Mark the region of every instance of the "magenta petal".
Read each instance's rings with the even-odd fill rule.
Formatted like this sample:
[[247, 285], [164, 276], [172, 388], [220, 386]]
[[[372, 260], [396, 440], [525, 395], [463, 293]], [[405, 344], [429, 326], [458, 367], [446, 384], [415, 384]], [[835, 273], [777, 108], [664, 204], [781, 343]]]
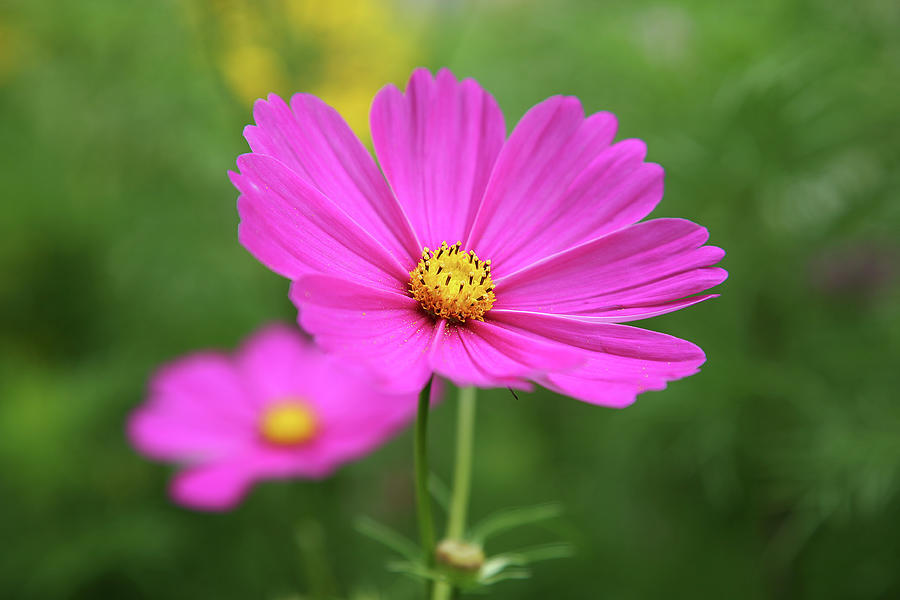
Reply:
[[598, 113], [586, 118], [577, 98], [556, 96], [548, 99], [529, 110], [516, 127], [500, 153], [465, 247], [474, 250], [484, 259], [491, 259], [498, 273], [509, 273], [533, 261], [535, 256], [514, 257], [514, 251], [529, 240], [550, 216], [572, 182], [612, 141], [617, 127], [615, 117], [609, 113]]
[[[138, 450], [152, 457], [178, 463], [185, 468], [173, 482], [172, 493], [178, 502], [195, 508], [222, 510], [233, 507], [256, 479], [292, 477], [317, 478], [328, 475], [341, 465], [373, 450], [411, 421], [417, 409], [416, 394], [393, 394], [380, 391], [359, 361], [323, 353], [296, 328], [271, 324], [252, 336], [233, 357], [215, 353], [199, 353], [179, 360], [161, 369], [152, 379], [148, 401], [133, 413], [128, 424], [129, 438]], [[264, 425], [270, 405], [296, 401], [307, 406], [317, 424], [311, 436], [281, 443], [270, 438]], [[372, 289], [367, 300], [377, 311], [406, 298], [400, 294]], [[425, 347], [420, 362], [425, 363]]]
[[268, 101], [258, 100], [254, 107], [255, 126], [247, 126], [243, 132], [254, 153], [271, 156], [277, 159], [335, 203], [363, 228], [370, 233], [398, 258], [418, 256], [421, 246], [412, 231], [411, 227], [370, 154], [336, 111], [316, 97], [308, 94], [297, 94], [292, 97], [290, 108], [278, 95], [270, 94]]
[[542, 385], [560, 394], [593, 404], [613, 408], [624, 408], [634, 403], [638, 394], [647, 391], [658, 391], [666, 388], [665, 383], [658, 383], [654, 385], [620, 381], [613, 378], [606, 379], [586, 376], [581, 373], [574, 374], [550, 374], [541, 380]]
[[198, 352], [161, 367], [153, 376], [149, 386], [149, 397], [145, 407], [161, 414], [173, 415], [182, 420], [209, 420], [226, 428], [239, 428], [255, 417], [254, 400], [244, 386], [230, 357], [215, 352]]
[[204, 417], [212, 411], [221, 416], [224, 421], [239, 424], [253, 418], [255, 411], [254, 403], [243, 384], [230, 357], [217, 352], [197, 352], [167, 364], [158, 369], [150, 381], [148, 406], [166, 411], [180, 411], [186, 414], [195, 414]]
[[467, 351], [463, 338], [474, 334], [463, 328], [454, 327], [447, 328], [446, 321], [442, 320], [437, 324], [436, 333], [437, 342], [432, 350], [430, 362], [433, 369], [460, 386], [476, 386], [487, 387], [494, 383], [472, 358]]
[[[298, 328], [275, 324], [262, 329], [246, 342], [238, 353], [237, 360], [242, 375], [263, 405], [298, 399], [310, 404], [329, 432], [325, 444], [330, 448], [333, 443], [370, 448], [389, 437], [397, 426], [407, 423], [416, 409], [414, 396], [386, 394], [373, 389], [371, 379], [364, 370], [340, 357], [323, 353], [309, 340], [302, 337]], [[333, 463], [345, 461], [342, 453], [325, 452]]]
[[565, 372], [548, 374], [539, 380], [544, 386], [585, 401], [610, 406], [624, 406], [633, 402], [635, 395], [644, 391], [663, 389], [668, 381], [682, 378], [694, 374], [705, 360], [705, 355], [699, 347], [687, 341], [660, 333], [624, 325], [587, 322], [564, 316], [541, 314], [530, 314], [496, 311], [491, 318], [509, 327], [588, 351], [585, 364]]
[[[312, 406], [319, 417], [331, 423], [344, 423], [355, 420], [354, 414], [363, 414], [370, 403], [383, 401], [386, 413], [395, 399], [366, 389], [369, 381], [362, 372], [351, 365], [342, 364], [339, 358], [322, 353], [311, 340], [304, 337], [299, 328], [278, 323], [265, 327], [246, 341], [237, 353], [236, 361], [239, 372], [248, 389], [258, 401], [258, 411], [272, 404], [287, 401], [300, 400]], [[343, 377], [335, 378], [336, 371], [342, 373]]]
[[280, 323], [270, 325], [257, 332], [245, 342], [237, 353], [235, 361], [240, 374], [259, 407], [303, 394], [308, 389], [309, 373], [315, 373], [323, 357], [310, 340], [305, 340], [296, 326], [289, 326]]
[[410, 78], [405, 94], [392, 85], [384, 87], [374, 98], [371, 113], [371, 127], [374, 145], [381, 165], [398, 199], [405, 209], [423, 245], [435, 248], [444, 240], [450, 244], [465, 238], [506, 135], [503, 116], [494, 99], [471, 79], [457, 82], [450, 70], [442, 69], [435, 78], [425, 69], [416, 69]]
[[[584, 322], [609, 323], [621, 323], [645, 319], [676, 311], [703, 301], [718, 297], [718, 294], [708, 294], [704, 295], [697, 295], [675, 301], [643, 306], [624, 307], [616, 309], [606, 309], [595, 312], [588, 312], [577, 314], [567, 314], [563, 316]], [[493, 309], [491, 313], [495, 316], [506, 313], [524, 315], [536, 315], [555, 314], [536, 311], [524, 311], [504, 309]]]
[[[657, 164], [643, 162], [647, 146], [640, 140], [630, 139], [614, 144], [599, 154], [589, 166], [582, 171], [569, 187], [557, 205], [550, 207], [540, 226], [531, 230], [528, 236], [518, 236], [519, 245], [511, 251], [511, 261], [517, 264], [532, 262], [586, 241], [597, 238], [637, 222], [649, 214], [662, 199], [664, 170]], [[536, 256], [535, 248], [540, 248], [540, 253]]]
[[[295, 278], [302, 273], [317, 272], [349, 275], [386, 289], [402, 289], [409, 277], [407, 270], [389, 251], [337, 206], [280, 162], [267, 156], [245, 154], [237, 159], [241, 174], [231, 174], [233, 183], [242, 193], [237, 205], [242, 219], [239, 231], [240, 241], [263, 263], [287, 277]], [[263, 244], [256, 244], [261, 240], [268, 240]]]
[[141, 452], [152, 458], [163, 460], [171, 459], [201, 462], [231, 455], [252, 443], [253, 439], [248, 433], [249, 427], [226, 423], [214, 414], [209, 418], [204, 419], [201, 415], [179, 410], [168, 410], [157, 407], [142, 407], [134, 412], [130, 417], [127, 429], [128, 436], [132, 444]]
[[525, 378], [533, 378], [548, 371], [570, 369], [584, 362], [584, 355], [568, 347], [511, 331], [495, 324], [475, 321], [471, 321], [463, 325], [446, 325], [445, 331], [438, 330], [431, 358], [432, 369], [460, 386], [494, 387], [512, 385], [522, 387]]
[[354, 360], [355, 364], [380, 366], [374, 373], [386, 390], [397, 393], [418, 391], [423, 387], [431, 373], [428, 363], [428, 353], [434, 338], [434, 319], [421, 311], [416, 301], [406, 295], [370, 288], [363, 284], [325, 275], [309, 275], [298, 278], [291, 287], [290, 297], [300, 311], [299, 321], [323, 348]]
[[297, 447], [275, 448], [261, 444], [256, 472], [262, 477], [292, 477], [319, 478], [329, 475], [344, 463], [358, 458], [372, 451], [410, 423], [417, 410], [416, 394], [388, 394], [376, 388], [374, 380], [363, 371], [356, 362], [341, 356], [318, 353], [299, 368], [298, 378], [302, 378], [294, 396], [309, 404], [317, 416], [319, 427], [318, 436], [309, 443]]
[[189, 468], [177, 474], [171, 485], [171, 495], [176, 502], [191, 508], [214, 511], [224, 511], [235, 507], [246, 493], [254, 479], [254, 469], [249, 459], [225, 461]]
[[249, 439], [247, 431], [256, 418], [253, 395], [247, 393], [229, 357], [217, 353], [207, 352], [188, 356], [160, 368], [150, 381], [148, 401], [131, 415], [128, 426], [128, 437], [139, 450], [154, 458], [202, 460], [229, 454], [247, 445]]
[[709, 267], [721, 259], [724, 252], [716, 247], [701, 245], [709, 238], [706, 229], [683, 219], [659, 219], [637, 224], [555, 255], [496, 281], [497, 301], [494, 308], [572, 315], [589, 315], [609, 320], [628, 321], [681, 308], [672, 303], [721, 283], [728, 276], [724, 269]]

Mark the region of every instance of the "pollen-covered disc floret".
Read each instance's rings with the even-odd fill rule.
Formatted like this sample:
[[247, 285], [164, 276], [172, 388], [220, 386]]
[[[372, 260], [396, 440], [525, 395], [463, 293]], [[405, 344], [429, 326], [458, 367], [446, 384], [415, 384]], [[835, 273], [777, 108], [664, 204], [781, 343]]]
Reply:
[[413, 298], [417, 300], [424, 310], [436, 317], [447, 319], [454, 322], [463, 323], [468, 319], [484, 320], [483, 315], [492, 307], [495, 300], [494, 287], [491, 277], [490, 261], [481, 261], [474, 252], [460, 250], [460, 241], [450, 247], [443, 241], [440, 247], [433, 251], [426, 247], [423, 251], [422, 258], [414, 270], [410, 272], [409, 290]]

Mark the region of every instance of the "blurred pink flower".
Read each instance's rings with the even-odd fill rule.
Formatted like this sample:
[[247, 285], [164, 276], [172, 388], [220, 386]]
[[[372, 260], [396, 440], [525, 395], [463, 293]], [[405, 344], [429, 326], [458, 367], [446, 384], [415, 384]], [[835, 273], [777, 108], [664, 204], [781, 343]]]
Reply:
[[331, 474], [339, 465], [367, 454], [409, 422], [416, 412], [416, 398], [412, 395], [391, 395], [372, 390], [371, 381], [334, 357], [324, 355], [294, 329], [274, 324], [252, 336], [234, 357], [215, 352], [195, 353], [161, 368], [151, 380], [148, 401], [132, 414], [127, 431], [134, 447], [151, 458], [176, 462], [184, 466], [172, 482], [171, 493], [176, 502], [199, 509], [224, 510], [237, 504], [254, 481], [270, 478], [320, 478]]
[[254, 106], [255, 125], [244, 130], [253, 153], [238, 157], [239, 173], [229, 174], [239, 192], [240, 242], [269, 268], [293, 280], [290, 296], [300, 311], [300, 322], [325, 349], [372, 366], [384, 385], [394, 390], [416, 391], [436, 372], [460, 385], [529, 387], [528, 380], [589, 402], [618, 407], [633, 403], [636, 393], [664, 388], [667, 381], [693, 374], [706, 359], [700, 347], [664, 334], [618, 324], [673, 311], [714, 296], [696, 294], [724, 281], [727, 272], [714, 266], [725, 254], [719, 247], [705, 246], [707, 230], [685, 219], [658, 219], [639, 223], [663, 197], [663, 169], [645, 161], [646, 145], [635, 138], [614, 143], [616, 118], [606, 111], [586, 117], [577, 98], [554, 96], [531, 108], [507, 138], [503, 115], [492, 97], [473, 80], [457, 81], [447, 69], [435, 76], [421, 68], [412, 74], [405, 94], [390, 84], [375, 95], [370, 120], [375, 150], [383, 172], [336, 112], [310, 94], [295, 94], [289, 106], [275, 94]]

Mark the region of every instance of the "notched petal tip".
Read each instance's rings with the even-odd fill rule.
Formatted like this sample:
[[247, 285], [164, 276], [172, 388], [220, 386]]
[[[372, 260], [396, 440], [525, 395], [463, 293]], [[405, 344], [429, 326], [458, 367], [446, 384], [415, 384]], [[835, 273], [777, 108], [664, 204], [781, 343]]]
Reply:
[[[407, 81], [406, 92], [408, 93], [413, 84], [425, 79], [424, 83], [430, 84], [434, 82], [437, 76], [431, 72], [431, 70], [425, 67], [417, 67], [412, 72]], [[443, 69], [436, 74], [439, 75]]]
[[254, 124], [248, 124], [243, 128], [242, 133], [243, 138], [252, 146], [253, 142], [252, 139], [259, 135], [259, 127]]
[[258, 125], [260, 120], [264, 120], [267, 113], [274, 113], [275, 111], [286, 107], [284, 100], [278, 95], [274, 93], [270, 93], [264, 98], [259, 98], [254, 101], [252, 111], [254, 123]]
[[286, 104], [283, 98], [279, 95], [275, 93], [270, 93], [266, 96], [266, 100], [271, 104], [279, 104], [285, 106]]
[[285, 105], [291, 112], [293, 117], [297, 119], [301, 119], [303, 115], [313, 115], [320, 119], [322, 114], [324, 114], [334, 121], [344, 123], [344, 119], [336, 109], [315, 95], [307, 93], [295, 93], [290, 99], [289, 105]]
[[576, 96], [560, 94], [554, 94], [539, 102], [530, 108], [528, 112], [542, 109], [547, 110], [558, 109], [556, 110], [579, 111], [583, 119], [585, 114], [583, 106], [580, 100]]

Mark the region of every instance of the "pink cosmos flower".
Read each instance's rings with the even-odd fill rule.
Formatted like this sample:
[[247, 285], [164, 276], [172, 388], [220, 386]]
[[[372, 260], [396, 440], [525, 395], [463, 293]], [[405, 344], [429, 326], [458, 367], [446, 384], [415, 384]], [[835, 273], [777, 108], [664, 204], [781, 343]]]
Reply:
[[645, 161], [646, 145], [636, 138], [613, 143], [618, 123], [611, 113], [586, 115], [575, 97], [553, 96], [530, 109], [507, 138], [503, 116], [494, 99], [473, 80], [457, 81], [447, 69], [433, 75], [423, 68], [413, 73], [404, 93], [389, 84], [376, 95], [371, 110], [371, 134], [382, 171], [337, 113], [314, 96], [297, 93], [288, 105], [275, 94], [254, 106], [255, 125], [244, 130], [253, 153], [238, 157], [239, 173], [229, 174], [239, 192], [240, 242], [265, 265], [293, 281], [290, 294], [302, 324], [324, 348], [373, 367], [385, 386], [395, 390], [418, 390], [434, 372], [462, 385], [528, 387], [529, 380], [588, 402], [619, 407], [632, 403], [638, 392], [663, 389], [667, 381], [694, 374], [706, 358], [700, 348], [687, 341], [621, 323], [667, 313], [713, 297], [697, 294], [722, 282], [728, 274], [714, 265], [725, 255], [720, 248], [703, 245], [709, 237], [705, 228], [683, 219], [657, 219], [638, 223], [659, 203], [663, 193], [663, 169]]
[[409, 422], [416, 412], [416, 397], [410, 394], [384, 394], [373, 389], [370, 379], [344, 364], [336, 357], [325, 355], [293, 329], [275, 324], [257, 333], [232, 357], [216, 352], [196, 353], [161, 368], [151, 380], [148, 401], [132, 414], [127, 431], [134, 446], [147, 456], [185, 465], [172, 482], [171, 492], [175, 501], [191, 507], [212, 510], [225, 510], [237, 504], [254, 481], [269, 478], [320, 478], [330, 474], [340, 465], [370, 452]]

